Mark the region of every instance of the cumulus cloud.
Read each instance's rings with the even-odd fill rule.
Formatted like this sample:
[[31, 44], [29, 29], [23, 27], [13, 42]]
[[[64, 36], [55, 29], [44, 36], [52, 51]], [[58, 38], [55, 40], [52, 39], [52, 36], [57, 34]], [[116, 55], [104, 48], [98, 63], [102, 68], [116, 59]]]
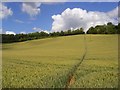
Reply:
[[49, 31], [45, 30], [43, 30], [40, 28], [35, 27], [32, 29], [38, 32], [44, 32], [49, 34]]
[[80, 8], [74, 8], [72, 9], [68, 8], [60, 14], [56, 15], [53, 15], [52, 17], [53, 21], [52, 26], [52, 31], [54, 32], [63, 30], [63, 31], [73, 28], [73, 29], [82, 28], [80, 27], [84, 28], [85, 32], [86, 31], [92, 26], [95, 27], [93, 26], [107, 24], [109, 22], [113, 22], [111, 23], [117, 24], [117, 20], [114, 18], [118, 16], [116, 14], [112, 15], [114, 14], [112, 13], [116, 13], [116, 10], [118, 13], [117, 8], [114, 10], [113, 10], [110, 12], [104, 13], [106, 12], [91, 11], [87, 11]]
[[7, 16], [12, 16], [13, 14], [13, 10], [12, 12], [11, 8], [9, 8], [2, 3], [0, 3], [0, 19], [3, 19], [9, 17]]
[[49, 31], [45, 30], [41, 31], [44, 32], [48, 34], [51, 33]]
[[36, 0], [32, 1], [28, 1], [27, 3], [27, 1], [23, 3], [22, 4], [22, 11], [28, 14], [32, 17], [38, 15], [40, 12], [40, 8], [41, 4], [51, 4], [62, 3], [67, 1], [68, 0], [64, 0], [61, 2], [61, 0], [56, 0], [58, 1], [54, 0], [43, 0], [37, 1], [39, 0]]
[[5, 34], [11, 34], [16, 35], [16, 33], [12, 31], [6, 31]]
[[40, 12], [40, 7], [41, 3], [35, 2], [25, 2], [23, 3], [22, 4], [22, 11], [30, 15], [31, 17], [34, 16], [38, 15]]
[[[113, 18], [116, 17], [118, 17], [118, 9], [120, 9], [120, 5], [119, 7], [117, 7], [111, 11], [108, 12], [108, 15]], [[119, 13], [120, 13], [120, 12], [119, 11]]]

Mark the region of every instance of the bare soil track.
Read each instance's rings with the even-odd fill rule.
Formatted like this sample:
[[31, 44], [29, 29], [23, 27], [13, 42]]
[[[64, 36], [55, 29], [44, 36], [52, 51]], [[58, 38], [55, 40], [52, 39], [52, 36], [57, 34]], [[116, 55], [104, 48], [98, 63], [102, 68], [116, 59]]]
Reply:
[[85, 51], [81, 59], [80, 58], [80, 62], [74, 66], [72, 70], [68, 76], [67, 82], [65, 88], [69, 88], [69, 86], [73, 84], [75, 81], [74, 75], [76, 71], [81, 64], [84, 60], [86, 56], [87, 52], [87, 47], [86, 36], [84, 34], [84, 41]]

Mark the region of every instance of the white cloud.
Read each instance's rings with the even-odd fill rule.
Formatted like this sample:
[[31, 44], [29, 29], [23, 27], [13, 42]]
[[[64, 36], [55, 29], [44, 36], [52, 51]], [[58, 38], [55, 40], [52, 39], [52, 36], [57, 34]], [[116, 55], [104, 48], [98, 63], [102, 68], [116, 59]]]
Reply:
[[[33, 22], [29, 21], [25, 21], [18, 19], [16, 19], [12, 21], [14, 21], [14, 22], [22, 24], [29, 24]], [[30, 18], [30, 20], [31, 20], [31, 19]]]
[[19, 33], [21, 34], [26, 34], [26, 32], [24, 31], [22, 32]]
[[22, 11], [30, 15], [31, 17], [34, 16], [38, 15], [40, 12], [40, 7], [41, 3], [36, 2], [32, 3], [34, 2], [25, 2], [23, 3], [22, 4]]
[[42, 29], [35, 27], [32, 29], [36, 31], [41, 31]]
[[7, 16], [12, 16], [13, 14], [13, 10], [12, 12], [11, 8], [9, 8], [2, 3], [0, 3], [0, 19], [3, 19], [9, 17]]
[[[118, 17], [118, 8], [120, 9], [120, 5], [119, 7], [116, 7], [116, 8], [109, 12], [108, 13], [108, 14], [111, 18]], [[120, 12], [119, 11], [119, 13], [120, 13]]]
[[32, 17], [38, 15], [40, 12], [40, 8], [41, 4], [53, 4], [62, 3], [67, 1], [68, 0], [64, 0], [61, 2], [61, 0], [56, 0], [58, 1], [54, 0], [41, 0], [38, 2], [39, 1], [35, 0], [34, 1], [33, 3], [32, 0], [30, 2], [26, 2], [22, 3], [22, 11], [28, 14]]
[[45, 30], [43, 30], [40, 28], [35, 27], [32, 29], [38, 32], [44, 32], [49, 34], [49, 31]]
[[5, 29], [1, 28], [0, 29], [0, 34], [11, 34], [16, 35], [16, 33], [12, 31], [6, 31]]
[[16, 35], [16, 33], [12, 31], [6, 31], [6, 34], [11, 34]]
[[51, 33], [49, 31], [45, 30], [41, 31], [44, 32], [48, 34]]
[[115, 19], [118, 20], [119, 24], [120, 22], [120, 6], [117, 7], [111, 11], [107, 13], [110, 17]]
[[91, 26], [95, 27], [93, 26], [107, 24], [109, 22], [111, 22], [115, 24], [117, 23], [117, 20], [115, 19], [116, 15], [117, 14], [113, 15], [113, 11], [115, 14], [116, 10], [118, 12], [116, 9], [111, 11], [111, 12], [106, 13], [102, 12], [94, 11], [88, 11], [78, 8], [74, 8], [72, 9], [68, 8], [60, 14], [56, 15], [53, 15], [52, 17], [53, 21], [52, 26], [52, 31], [59, 31], [63, 30], [64, 31], [72, 28], [74, 29], [82, 27], [86, 32]]
[[17, 19], [16, 18], [15, 22], [20, 23], [24, 23], [24, 21]]

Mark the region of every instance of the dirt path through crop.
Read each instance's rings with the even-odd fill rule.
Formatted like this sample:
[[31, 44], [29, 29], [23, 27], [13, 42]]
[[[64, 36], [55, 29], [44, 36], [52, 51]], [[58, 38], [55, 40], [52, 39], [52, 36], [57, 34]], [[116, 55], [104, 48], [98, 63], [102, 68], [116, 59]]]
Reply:
[[81, 58], [79, 63], [75, 65], [68, 76], [67, 82], [65, 87], [66, 89], [70, 87], [75, 81], [75, 79], [74, 75], [76, 71], [81, 64], [83, 62], [87, 52], [87, 48], [86, 35], [84, 35], [84, 41], [85, 51], [82, 57], [83, 58]]

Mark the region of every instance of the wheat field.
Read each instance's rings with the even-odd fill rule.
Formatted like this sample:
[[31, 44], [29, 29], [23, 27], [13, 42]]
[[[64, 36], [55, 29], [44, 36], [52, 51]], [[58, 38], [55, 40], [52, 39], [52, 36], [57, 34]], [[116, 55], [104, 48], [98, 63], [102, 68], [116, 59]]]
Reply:
[[[111, 88], [117, 88], [118, 86], [118, 36], [116, 35], [77, 35], [73, 36], [66, 36], [53, 38], [41, 39], [23, 42], [7, 44], [3, 44], [2, 49], [2, 84], [3, 88], [66, 88], [67, 83], [69, 83], [67, 87], [68, 88], [106, 88], [104, 87]], [[75, 68], [77, 64], [81, 61], [85, 52], [86, 50], [86, 54], [83, 61]], [[71, 79], [69, 80], [71, 81], [68, 80], [71, 73], [72, 74], [73, 74]]]

